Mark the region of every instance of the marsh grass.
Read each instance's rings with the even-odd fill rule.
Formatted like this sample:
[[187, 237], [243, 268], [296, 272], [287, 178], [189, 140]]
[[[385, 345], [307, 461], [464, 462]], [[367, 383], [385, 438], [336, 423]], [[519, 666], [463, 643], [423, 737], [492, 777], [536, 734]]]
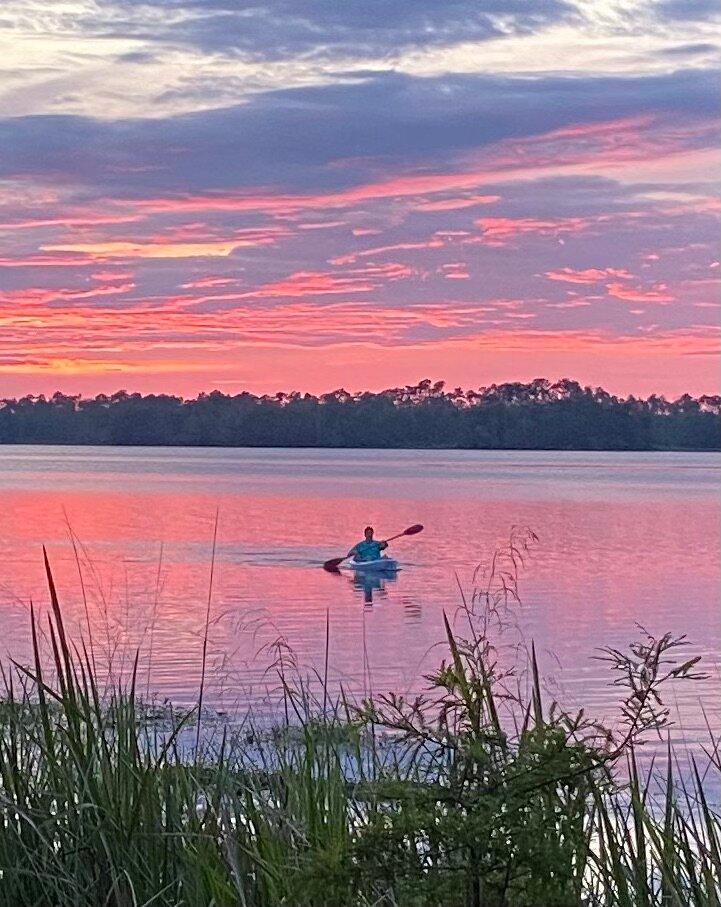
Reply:
[[[138, 656], [127, 680], [100, 686], [92, 650], [68, 636], [47, 556], [49, 668], [41, 652], [39, 621], [31, 609], [32, 662], [4, 672], [5, 696], [0, 705], [0, 904], [4, 907], [142, 907], [225, 907], [380, 905], [403, 907], [518, 907], [552, 905], [720, 907], [721, 821], [707, 794], [721, 779], [718, 741], [711, 741], [703, 767], [692, 758], [689, 771], [669, 744], [664, 767], [639, 768], [637, 753], [647, 734], [666, 734], [670, 718], [661, 698], [665, 685], [698, 677], [695, 659], [680, 660], [683, 640], [646, 634], [628, 650], [604, 651], [620, 692], [619, 722], [611, 728], [546, 701], [532, 644], [520, 674], [503, 665], [489, 628], [502, 630], [508, 605], [517, 595], [517, 571], [531, 538], [518, 532], [459, 612], [468, 629], [461, 635], [446, 618], [446, 659], [429, 679], [423, 696], [376, 695], [359, 704], [328, 688], [326, 655], [323, 671], [305, 681], [285, 641], [277, 640], [274, 667], [282, 696], [282, 723], [270, 732], [251, 721], [201, 737], [198, 709], [152, 715], [137, 692]], [[196, 747], [179, 743], [193, 723]]]

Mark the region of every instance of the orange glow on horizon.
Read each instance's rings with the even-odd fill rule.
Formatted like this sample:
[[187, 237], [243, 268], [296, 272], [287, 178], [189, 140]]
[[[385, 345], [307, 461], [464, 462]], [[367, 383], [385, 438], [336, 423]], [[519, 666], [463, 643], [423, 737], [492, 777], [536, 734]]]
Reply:
[[641, 336], [622, 341], [578, 332], [493, 331], [461, 340], [409, 346], [336, 343], [320, 356], [317, 347], [287, 346], [282, 347], [266, 342], [232, 345], [164, 344], [161, 356], [153, 355], [151, 346], [123, 352], [122, 345], [99, 358], [90, 351], [84, 355], [48, 356], [40, 346], [30, 350], [24, 361], [0, 361], [6, 395], [34, 392], [111, 393], [121, 388], [134, 391], [191, 395], [217, 388], [230, 394], [245, 390], [262, 394], [291, 389], [320, 393], [342, 386], [354, 391], [402, 385], [425, 376], [445, 379], [450, 386], [476, 387], [495, 382], [570, 377], [614, 393], [646, 395], [657, 393], [673, 398], [685, 393], [719, 393], [717, 358], [718, 333], [714, 331], [670, 332], [662, 337]]

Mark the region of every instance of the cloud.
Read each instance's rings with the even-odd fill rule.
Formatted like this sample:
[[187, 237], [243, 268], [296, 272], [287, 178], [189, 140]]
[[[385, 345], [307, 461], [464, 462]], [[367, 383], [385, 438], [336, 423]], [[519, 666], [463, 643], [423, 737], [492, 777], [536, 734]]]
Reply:
[[289, 231], [284, 228], [243, 229], [234, 231], [232, 238], [211, 239], [213, 233], [203, 225], [193, 224], [181, 224], [164, 232], [152, 236], [146, 241], [115, 240], [109, 239], [91, 242], [77, 241], [54, 244], [41, 244], [38, 249], [44, 253], [77, 253], [87, 256], [89, 260], [103, 261], [116, 258], [125, 259], [163, 259], [207, 257], [227, 257], [238, 249], [274, 244], [278, 237], [288, 235]]
[[384, 280], [399, 280], [411, 277], [413, 273], [412, 269], [405, 265], [397, 263], [387, 263], [382, 265], [369, 265], [341, 273], [319, 272], [296, 272], [281, 280], [265, 284], [252, 291], [242, 294], [244, 298], [250, 296], [261, 298], [290, 298], [307, 296], [316, 297], [331, 294], [365, 293], [375, 290]]
[[[302, 363], [301, 378], [313, 367], [361, 361], [375, 375], [370, 348], [406, 364], [431, 361], [471, 369], [501, 346], [510, 364], [519, 351], [560, 357], [570, 345], [583, 362], [602, 346], [606, 363], [689, 340], [689, 356], [699, 360], [709, 349], [715, 287], [708, 281], [719, 215], [711, 165], [718, 143], [718, 80], [706, 65], [707, 25], [686, 25], [661, 38], [662, 23], [634, 58], [633, 47], [649, 15], [645, 7], [614, 31], [588, 3], [582, 17], [564, 4], [412, 0], [383, 5], [385, 16], [369, 15], [367, 3], [194, 1], [75, 2], [50, 14], [37, 2], [22, 26], [49, 41], [48, 71], [28, 73], [14, 104], [24, 115], [0, 119], [0, 300], [0, 359], [72, 374], [74, 355], [83, 374], [126, 369], [139, 380], [143, 373], [212, 375], [216, 365], [238, 381], [238, 350], [260, 357], [254, 380], [284, 384], [290, 362]], [[574, 66], [553, 48], [590, 45], [601, 34], [588, 68]], [[536, 47], [574, 72], [540, 72], [543, 61], [514, 56], [520, 47]], [[79, 109], [94, 115], [29, 115], [63, 95], [54, 109]], [[639, 74], [618, 74], [617, 39]], [[509, 46], [503, 65], [518, 68], [514, 75], [492, 75], [493, 61]], [[79, 67], [74, 86], [59, 72], [73, 53]], [[117, 116], [117, 104], [140, 117]]]
[[285, 59], [293, 55], [364, 57], [397, 53], [400, 49], [445, 45], [460, 41], [479, 41], [514, 32], [524, 32], [575, 17], [575, 6], [563, 0], [538, 0], [532, 4], [519, 0], [486, 0], [482, 5], [470, 0], [396, 0], [392, 3], [362, 0], [343, 0], [342, 4], [327, 0], [268, 0], [257, 2], [236, 0], [147, 0], [141, 5], [146, 11], [159, 11], [163, 16], [148, 15], [145, 31], [134, 0], [107, 0], [100, 5], [107, 14], [106, 24], [117, 34], [145, 34], [154, 27], [154, 38], [176, 43], [186, 43], [207, 52], [231, 50], [235, 53], [266, 61]]
[[701, 56], [715, 58], [718, 52], [718, 48], [715, 44], [705, 43], [695, 43], [693, 44], [682, 44], [664, 48], [659, 51], [659, 55], [671, 58], [696, 57]]
[[[619, 160], [626, 153], [658, 155], [661, 150], [715, 147], [719, 88], [713, 72], [689, 70], [655, 77], [549, 77], [538, 79], [454, 75], [424, 79], [384, 72], [356, 82], [262, 93], [237, 106], [160, 119], [106, 121], [77, 116], [34, 116], [0, 119], [0, 178], [32, 177], [57, 187], [57, 180], [118, 196], [147, 195], [157, 191], [194, 193], [272, 185], [275, 194], [343, 191], [360, 182], [377, 183], [379, 177], [421, 169], [447, 170], [450, 163], [507, 140], [506, 157], [518, 167], [520, 161], [513, 157], [513, 141], [544, 135], [549, 167], [563, 145], [576, 147], [576, 158], [590, 142], [600, 165], [599, 149]], [[449, 184], [448, 191], [474, 186]], [[653, 152], [653, 140], [665, 143]], [[625, 147], [618, 133], [626, 133]]]
[[227, 286], [236, 283], [236, 279], [232, 278], [209, 276], [194, 279], [180, 285], [181, 289], [206, 289], [221, 286]]
[[718, 4], [713, 0], [656, 0], [652, 8], [658, 18], [662, 20], [683, 21], [705, 20], [718, 19], [720, 16]]
[[487, 217], [475, 220], [475, 225], [481, 229], [481, 241], [488, 245], [504, 245], [519, 237], [527, 235], [559, 237], [564, 234], [579, 233], [589, 228], [593, 222], [592, 219], [580, 217], [551, 219], [527, 218]]
[[439, 237], [433, 237], [426, 240], [404, 242], [396, 243], [384, 246], [376, 246], [364, 249], [330, 259], [328, 264], [339, 265], [343, 265], [353, 263], [360, 258], [381, 256], [391, 252], [425, 250], [442, 248], [445, 242]]
[[157, 258], [182, 258], [228, 256], [237, 248], [253, 243], [232, 240], [228, 241], [185, 243], [150, 243], [120, 242], [77, 243], [39, 246], [42, 252], [80, 253], [88, 256], [91, 261], [102, 261], [115, 258], [128, 259]]
[[673, 302], [675, 297], [668, 291], [668, 287], [664, 284], [656, 284], [648, 288], [638, 287], [630, 287], [619, 282], [611, 282], [605, 286], [609, 296], [625, 301], [637, 303], [655, 303], [664, 304]]
[[134, 282], [128, 282], [120, 284], [104, 285], [88, 288], [79, 289], [35, 287], [12, 291], [0, 292], [0, 302], [12, 310], [13, 306], [21, 307], [28, 305], [45, 305], [56, 302], [95, 299], [103, 297], [127, 294], [136, 287]]
[[99, 281], [105, 281], [130, 280], [134, 277], [133, 272], [125, 271], [114, 271], [108, 270], [106, 271], [98, 271], [91, 274], [89, 278]]
[[56, 255], [52, 255], [29, 253], [31, 254], [15, 254], [11, 256], [0, 257], [0, 267], [7, 268], [29, 268], [33, 269], [46, 268], [81, 268], [97, 264], [97, 259], [91, 255], [67, 255], [63, 253]]
[[433, 201], [421, 201], [415, 204], [414, 208], [418, 211], [434, 212], [458, 210], [470, 207], [475, 207], [479, 205], [491, 204], [500, 201], [501, 197], [497, 195], [470, 195], [465, 197], [449, 198], [440, 199]]
[[125, 213], [109, 214], [98, 213], [94, 214], [86, 212], [75, 214], [61, 212], [53, 217], [33, 217], [25, 219], [21, 218], [5, 222], [0, 222], [0, 230], [26, 230], [53, 227], [82, 228], [82, 227], [117, 224], [127, 224], [136, 222], [140, 219], [139, 215]]
[[466, 280], [470, 279], [470, 275], [467, 264], [466, 262], [451, 262], [441, 265], [438, 271], [443, 278], [447, 279], [462, 280]]
[[598, 268], [574, 269], [566, 267], [557, 270], [545, 272], [544, 276], [551, 280], [559, 281], [578, 284], [592, 284], [601, 282], [611, 277], [623, 280], [632, 279], [634, 276], [624, 269], [606, 268]]

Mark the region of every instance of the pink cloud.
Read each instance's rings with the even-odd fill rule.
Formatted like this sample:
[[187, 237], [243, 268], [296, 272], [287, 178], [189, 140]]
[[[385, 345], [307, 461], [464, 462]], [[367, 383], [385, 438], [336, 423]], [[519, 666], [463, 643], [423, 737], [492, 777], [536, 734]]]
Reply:
[[453, 262], [441, 265], [438, 271], [443, 278], [450, 279], [469, 279], [470, 275], [465, 262]]
[[560, 302], [552, 302], [546, 303], [546, 308], [559, 309], [571, 309], [591, 306], [591, 302], [587, 299], [581, 298], [575, 298]]
[[611, 120], [567, 125], [547, 132], [542, 137], [548, 140], [554, 140], [558, 138], [583, 138], [605, 136], [616, 137], [619, 133], [630, 134], [638, 134], [640, 130], [650, 128], [655, 118], [649, 114], [618, 118]]
[[611, 277], [621, 280], [633, 279], [633, 275], [624, 269], [604, 268], [599, 269], [593, 268], [578, 270], [566, 267], [560, 269], [544, 272], [544, 276], [551, 280], [577, 284], [591, 284], [600, 282]]
[[665, 304], [674, 301], [675, 297], [669, 293], [666, 284], [655, 284], [648, 288], [630, 287], [619, 282], [611, 282], [605, 286], [609, 296], [625, 301], [637, 303], [654, 303]]
[[134, 283], [130, 282], [122, 284], [103, 285], [86, 289], [56, 288], [34, 287], [8, 291], [0, 293], [0, 302], [7, 304], [21, 304], [42, 305], [60, 300], [82, 300], [127, 293], [136, 287]]
[[[380, 304], [371, 297], [328, 301], [328, 293], [355, 294], [358, 287], [403, 278], [413, 273], [405, 264], [389, 263], [342, 271], [299, 271], [241, 294], [162, 296], [134, 299], [120, 307], [112, 305], [112, 293], [120, 288], [102, 284], [109, 294], [106, 302], [93, 298], [93, 288], [50, 290], [34, 287], [4, 297], [0, 312], [0, 369], [9, 381], [11, 375], [25, 376], [22, 380], [61, 382], [50, 388], [75, 386], [97, 393], [100, 375], [116, 376], [118, 387], [132, 374], [135, 388], [159, 375], [156, 390], [185, 391], [192, 379], [199, 389], [223, 380], [242, 383], [250, 363], [259, 386], [288, 384], [291, 364], [296, 362], [300, 379], [313, 383], [310, 389], [325, 390], [336, 383], [341, 365], [385, 383], [405, 380], [409, 372], [432, 367], [451, 381], [479, 384], [479, 360], [494, 381], [502, 374], [522, 379], [524, 367], [542, 375], [552, 368], [602, 383], [602, 373], [611, 376], [626, 368], [634, 391], [644, 379], [653, 391], [666, 388], [659, 374], [682, 385], [710, 379], [719, 337], [713, 328], [666, 329], [645, 324], [635, 337], [609, 330], [531, 329], [529, 322], [540, 319], [539, 301], [508, 298], [469, 303]], [[219, 311], [199, 307], [200, 302], [219, 297], [234, 305]], [[318, 354], [318, 349], [340, 351], [340, 355]], [[654, 284], [651, 291], [663, 295], [663, 284]], [[337, 281], [355, 281], [350, 290]], [[568, 305], [579, 306], [587, 300], [570, 300]], [[617, 280], [621, 290], [629, 289], [625, 281]]]
[[518, 179], [601, 170], [615, 170], [630, 165], [697, 153], [692, 145], [702, 133], [715, 138], [715, 125], [707, 120], [690, 121], [665, 129], [651, 115], [618, 119], [601, 123], [573, 124], [563, 128], [518, 139], [500, 141], [470, 161], [460, 161], [455, 169], [440, 173], [400, 174], [333, 192], [302, 194], [241, 193], [220, 195], [192, 195], [116, 201], [143, 213], [158, 213], [190, 211], [261, 211], [278, 214], [291, 214], [302, 210], [351, 206], [373, 200], [417, 197], [420, 205], [430, 203], [425, 195], [472, 189], [488, 183], [514, 178]]
[[406, 265], [392, 262], [379, 265], [368, 265], [341, 273], [325, 272], [294, 272], [281, 280], [268, 283], [242, 294], [237, 298], [255, 297], [270, 298], [291, 297], [366, 292], [370, 292], [386, 281], [395, 281], [411, 277], [415, 271]]
[[133, 272], [123, 271], [107, 271], [104, 270], [95, 272], [90, 275], [91, 279], [103, 282], [105, 281], [126, 280], [124, 281], [132, 280], [134, 276]]
[[[499, 328], [493, 301], [484, 307], [429, 304], [385, 307], [349, 302], [319, 305], [300, 301], [286, 305], [261, 308], [248, 304], [230, 312], [165, 312], [163, 319], [150, 319], [148, 307], [127, 310], [86, 308], [21, 309], [0, 314], [5, 355], [17, 355], [27, 359], [40, 356], [61, 357], [96, 354], [111, 344], [124, 357], [171, 350], [210, 355], [248, 345], [269, 345], [278, 349], [301, 346], [320, 347], [357, 343], [423, 349], [442, 346], [448, 349], [487, 348], [516, 353], [532, 350], [589, 352], [598, 347], [619, 354], [637, 346], [638, 338], [600, 331]], [[656, 326], [645, 326], [644, 348], [663, 350], [673, 343], [676, 353], [697, 354], [719, 338], [717, 328], [661, 330]], [[445, 330], [451, 328], [477, 328], [454, 337], [429, 336], [422, 339], [412, 329], [422, 326]], [[533, 318], [535, 313], [512, 310], [504, 317], [517, 320]], [[77, 330], [83, 322], [87, 327], [79, 344]], [[28, 322], [27, 314], [33, 314], [33, 323]]]
[[[86, 210], [51, 210], [47, 218], [16, 215], [18, 223], [57, 229], [36, 252], [24, 247], [0, 260], [5, 266], [37, 268], [28, 288], [0, 296], [0, 354], [30, 362], [30, 349], [70, 373], [75, 353], [97, 370], [106, 356], [110, 368], [126, 368], [139, 375], [141, 357], [150, 374], [162, 359], [210, 374], [219, 355], [236, 356], [239, 345], [272, 351], [257, 381], [282, 380], [285, 354], [300, 347], [342, 346], [345, 363], [357, 346], [407, 351], [406, 365], [424, 364], [432, 354], [455, 369], [459, 349], [472, 369], [478, 347], [491, 355], [490, 336], [512, 364], [520, 343], [504, 335], [522, 336], [537, 355], [561, 355], [563, 343], [578, 336], [571, 331], [532, 335], [524, 321], [541, 320], [545, 309], [567, 309], [561, 322], [570, 329], [597, 313], [572, 311], [612, 297], [640, 307], [680, 300], [699, 321], [714, 297], [710, 286], [689, 278], [707, 273], [707, 258], [697, 250], [712, 246], [688, 242], [691, 229], [664, 233], [679, 242], [678, 273], [670, 289], [663, 283], [646, 284], [622, 267], [560, 268], [559, 243], [582, 234], [621, 244], [635, 225], [656, 233], [635, 250], [656, 249], [668, 258], [656, 237], [677, 216], [706, 230], [719, 205], [715, 200], [638, 197], [639, 210], [556, 218], [533, 201], [529, 216], [479, 218], [476, 231], [440, 228], [424, 239], [405, 229], [413, 211], [439, 214], [432, 226], [466, 226], [481, 212], [463, 209], [499, 200], [499, 196], [470, 194], [490, 181], [534, 179], [546, 175], [589, 174], [638, 162], [637, 173], [649, 161], [684, 154], [694, 139], [692, 124], [667, 129], [647, 116], [601, 124], [575, 125], [519, 140], [498, 143], [450, 165], [447, 172], [389, 175], [378, 162], [372, 182], [333, 192], [276, 195], [272, 191], [213, 193], [154, 199], [92, 201]], [[521, 295], [542, 268], [547, 279], [580, 286], [585, 296], [560, 302], [485, 299], [484, 291]], [[349, 229], [317, 237], [312, 258], [305, 258], [314, 238], [301, 232], [345, 226], [345, 221], [319, 219], [347, 215], [337, 209], [357, 205], [348, 222], [384, 224], [384, 246], [354, 250]], [[482, 267], [493, 267], [494, 252], [472, 246], [531, 245], [535, 237], [545, 237], [546, 256], [539, 267], [540, 242], [526, 254], [502, 253], [509, 281], [485, 288]], [[595, 342], [604, 346], [606, 361], [614, 362], [636, 349], [626, 339], [589, 332], [578, 346], [579, 362]], [[99, 287], [83, 286], [84, 270], [67, 282], [81, 287], [38, 288], [48, 274], [39, 268], [89, 268]], [[242, 247], [265, 247], [240, 258], [253, 273], [242, 282], [218, 272], [233, 270], [217, 260]], [[149, 259], [138, 264], [145, 298], [118, 298], [134, 288], [132, 269], [134, 259]], [[472, 303], [423, 302], [435, 288], [442, 295], [474, 299]], [[95, 229], [153, 216], [158, 218], [138, 229]], [[641, 324], [645, 344], [655, 343], [665, 328]], [[267, 225], [235, 229], [258, 211]], [[617, 260], [605, 244], [590, 261]], [[708, 338], [688, 355], [704, 356], [713, 346]], [[656, 309], [659, 322], [677, 317], [675, 309]], [[356, 226], [354, 236], [375, 235], [383, 230]], [[390, 291], [388, 284], [413, 278], [413, 284]], [[441, 264], [442, 259], [477, 254], [473, 259]], [[479, 285], [445, 284], [445, 280], [468, 281], [472, 275]], [[3, 233], [6, 250], [20, 240]], [[284, 238], [290, 238], [288, 250], [275, 250]], [[384, 259], [411, 258], [416, 266]], [[66, 274], [52, 273], [52, 283], [59, 283]], [[386, 200], [380, 213], [370, 203]], [[647, 254], [646, 262], [660, 260], [656, 252]], [[203, 223], [204, 211], [219, 213]], [[435, 273], [438, 281], [420, 282]], [[183, 262], [198, 257], [216, 259]]]
[[237, 283], [237, 278], [221, 277], [208, 276], [189, 281], [180, 285], [182, 289], [207, 288], [211, 288], [219, 286], [225, 286]]
[[302, 223], [297, 225], [299, 230], [315, 230], [336, 228], [348, 225], [346, 221], [338, 220], [335, 221]]
[[426, 201], [420, 202], [413, 206], [416, 211], [445, 211], [456, 210], [485, 204], [489, 204], [497, 202], [501, 200], [501, 196], [495, 195], [475, 195], [466, 197], [445, 199], [434, 201]]
[[185, 242], [175, 242], [156, 238], [149, 242], [117, 241], [113, 240], [56, 244], [50, 244], [39, 246], [42, 252], [78, 253], [87, 255], [91, 261], [103, 261], [117, 258], [126, 259], [163, 259], [205, 257], [228, 257], [236, 248], [264, 244], [269, 240], [258, 242], [251, 240], [228, 240]]
[[333, 258], [329, 260], [329, 264], [336, 265], [343, 265], [356, 262], [358, 258], [375, 256], [397, 251], [408, 251], [412, 250], [441, 248], [445, 245], [441, 238], [433, 238], [428, 240], [404, 242], [366, 249]]
[[34, 229], [59, 226], [70, 228], [91, 226], [124, 224], [136, 222], [141, 219], [140, 215], [124, 213], [103, 215], [84, 212], [76, 215], [69, 214], [65, 215], [60, 214], [53, 218], [38, 217], [21, 218], [0, 223], [0, 230]]
[[18, 268], [31, 267], [35, 268], [42, 267], [82, 267], [90, 265], [97, 265], [98, 259], [90, 254], [60, 254], [56, 255], [36, 254], [21, 254], [16, 256], [0, 258], [0, 266]]
[[483, 231], [479, 241], [489, 245], [505, 245], [508, 241], [517, 237], [526, 235], [549, 236], [557, 236], [561, 234], [578, 233], [583, 231], [593, 224], [593, 219], [577, 217], [551, 219], [496, 217], [479, 218], [474, 223]]

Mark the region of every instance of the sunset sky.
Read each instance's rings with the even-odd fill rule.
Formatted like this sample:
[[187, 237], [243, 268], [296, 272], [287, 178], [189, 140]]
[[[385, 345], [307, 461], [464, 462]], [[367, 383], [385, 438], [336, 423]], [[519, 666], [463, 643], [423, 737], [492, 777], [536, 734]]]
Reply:
[[719, 393], [718, 0], [308, 0], [3, 0], [0, 16], [0, 397], [40, 392], [166, 392], [373, 389], [431, 378], [470, 388], [506, 380], [570, 377], [620, 393]]

